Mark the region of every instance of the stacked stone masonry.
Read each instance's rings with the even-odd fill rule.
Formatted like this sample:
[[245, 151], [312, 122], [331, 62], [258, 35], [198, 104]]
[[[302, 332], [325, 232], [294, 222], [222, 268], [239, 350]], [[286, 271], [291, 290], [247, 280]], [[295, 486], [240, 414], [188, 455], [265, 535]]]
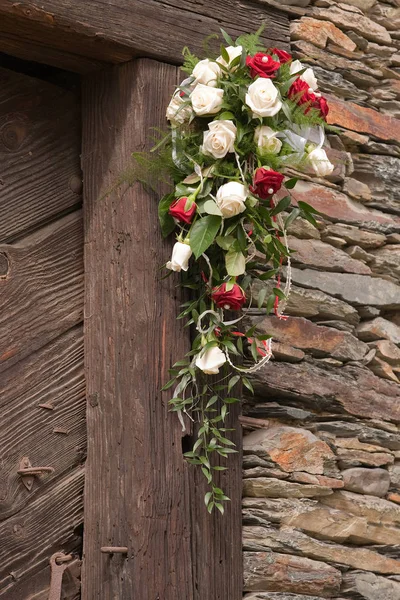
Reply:
[[306, 200], [322, 213], [317, 230], [303, 220], [291, 225], [289, 242], [293, 252], [293, 288], [286, 312], [291, 318], [286, 321], [264, 315], [256, 308], [257, 290], [248, 321], [274, 337], [274, 360], [253, 377], [255, 396], [245, 398], [243, 410], [244, 448], [243, 531], [245, 594], [246, 600], [400, 600], [400, 108], [400, 0], [256, 0], [287, 12], [291, 21], [291, 44], [294, 57], [313, 67], [330, 105], [328, 121], [338, 129], [337, 133], [328, 135], [329, 155], [337, 168], [325, 181], [304, 173], [293, 192], [295, 201]]

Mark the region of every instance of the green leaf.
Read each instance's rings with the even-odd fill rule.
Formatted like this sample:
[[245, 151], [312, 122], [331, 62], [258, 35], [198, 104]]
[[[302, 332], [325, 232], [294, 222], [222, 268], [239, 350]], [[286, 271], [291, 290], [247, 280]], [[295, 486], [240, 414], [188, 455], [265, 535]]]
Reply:
[[173, 386], [176, 380], [175, 378], [170, 380], [161, 388], [161, 391], [165, 391], [169, 389], [169, 388]]
[[202, 255], [213, 242], [221, 224], [221, 217], [214, 215], [210, 215], [198, 219], [193, 226], [190, 236], [190, 246], [197, 260]]
[[235, 115], [232, 112], [228, 111], [224, 111], [218, 115], [217, 120], [231, 120], [235, 119]]
[[271, 294], [268, 299], [266, 306], [266, 314], [269, 314], [273, 308], [275, 303], [275, 295], [273, 294]]
[[226, 268], [228, 275], [233, 276], [237, 276], [242, 275], [245, 271], [246, 267], [245, 258], [241, 252], [237, 252], [228, 252], [225, 258]]
[[306, 212], [312, 214], [321, 215], [322, 217], [322, 213], [307, 203], [303, 201], [298, 201], [298, 205], [300, 209], [304, 212]]
[[211, 215], [217, 215], [222, 217], [222, 213], [218, 206], [217, 205], [213, 200], [208, 200], [204, 203], [203, 210], [204, 212]]
[[287, 189], [293, 189], [295, 186], [298, 180], [298, 178], [297, 177], [293, 177], [285, 182], [284, 185], [286, 188]]
[[225, 250], [229, 250], [233, 243], [234, 243], [235, 239], [232, 235], [224, 235], [220, 236], [217, 236], [215, 241], [221, 248]]
[[278, 271], [278, 269], [272, 269], [268, 271], [259, 275], [258, 274], [258, 279], [262, 281], [268, 280], [269, 279], [275, 276]]
[[224, 29], [220, 28], [222, 35], [229, 46], [235, 46], [235, 44], [232, 39], [229, 35]]
[[285, 228], [288, 229], [291, 224], [300, 214], [300, 209], [298, 208], [294, 208], [288, 217], [286, 218], [285, 223]]
[[215, 502], [215, 507], [219, 510], [222, 515], [224, 514], [224, 509], [223, 505], [217, 502]]
[[270, 211], [270, 215], [273, 216], [287, 209], [291, 204], [291, 197], [289, 196], [285, 196], [284, 198], [280, 200], [278, 204]]
[[229, 55], [226, 49], [223, 45], [221, 45], [220, 50], [221, 56], [224, 61], [229, 65], [230, 62]]
[[247, 240], [243, 228], [239, 226], [236, 231], [237, 239], [239, 246], [240, 249], [243, 254], [246, 252], [247, 246]]
[[208, 506], [209, 503], [212, 496], [212, 492], [208, 492], [205, 494], [204, 501], [206, 506]]
[[232, 377], [229, 382], [228, 385], [228, 394], [231, 390], [236, 384], [240, 379], [240, 375], [235, 375], [237, 376]]
[[257, 303], [259, 309], [260, 308], [263, 306], [267, 293], [267, 288], [263, 288], [259, 291]]
[[158, 214], [162, 233], [163, 237], [167, 237], [175, 228], [175, 222], [171, 215], [168, 214], [169, 208], [175, 197], [174, 194], [168, 194], [161, 199], [158, 208]]
[[242, 377], [242, 381], [244, 386], [251, 392], [254, 394], [254, 389], [251, 383], [246, 377]]
[[283, 293], [281, 289], [274, 287], [273, 289], [273, 293], [274, 293], [276, 297], [277, 295], [279, 299], [284, 300], [286, 299], [286, 297], [284, 293]]

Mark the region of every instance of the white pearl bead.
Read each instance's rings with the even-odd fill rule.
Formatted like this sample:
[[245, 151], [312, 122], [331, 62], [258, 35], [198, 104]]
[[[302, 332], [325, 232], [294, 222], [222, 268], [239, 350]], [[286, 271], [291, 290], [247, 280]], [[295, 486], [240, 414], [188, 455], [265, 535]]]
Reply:
[[230, 305], [229, 304], [225, 304], [224, 307], [224, 309], [228, 310], [229, 308], [230, 310]]
[[266, 63], [267, 61], [268, 63], [268, 58], [269, 57], [265, 56], [262, 58], [262, 62]]
[[273, 188], [269, 188], [268, 191], [269, 194], [273, 194], [274, 192]]

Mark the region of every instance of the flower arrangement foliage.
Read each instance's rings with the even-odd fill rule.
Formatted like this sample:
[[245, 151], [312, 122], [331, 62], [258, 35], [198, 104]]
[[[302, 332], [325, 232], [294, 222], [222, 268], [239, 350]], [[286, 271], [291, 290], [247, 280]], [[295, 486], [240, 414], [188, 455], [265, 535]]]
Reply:
[[[226, 457], [235, 450], [225, 423], [230, 404], [239, 401], [236, 392], [241, 381], [247, 390], [254, 391], [247, 374], [266, 364], [271, 356], [271, 340], [269, 335], [257, 335], [254, 327], [245, 332], [240, 331], [240, 321], [245, 313], [244, 305], [252, 303], [252, 286], [256, 280], [263, 286], [258, 292], [258, 307], [268, 313], [272, 311], [281, 319], [290, 286], [290, 255], [286, 235], [287, 226], [299, 215], [315, 224], [313, 208], [302, 201], [293, 206], [290, 191], [298, 181], [283, 174], [289, 168], [312, 168], [319, 177], [330, 174], [333, 168], [323, 148], [328, 106], [318, 87], [314, 73], [284, 50], [261, 47], [259, 32], [241, 36], [235, 42], [223, 31], [226, 44], [221, 46], [220, 56], [200, 59], [184, 48], [186, 78], [175, 91], [167, 109], [170, 131], [162, 143], [162, 156], [167, 157], [168, 171], [175, 185], [174, 191], [160, 199], [159, 216], [164, 237], [175, 231], [176, 239], [171, 258], [165, 266], [169, 271], [182, 272], [182, 285], [192, 290], [192, 299], [184, 303], [178, 319], [185, 319], [196, 331], [191, 351], [171, 368], [171, 379], [162, 389], [172, 389], [171, 410], [176, 411], [184, 427], [184, 415], [199, 423], [197, 439], [191, 451], [184, 454], [190, 463], [199, 465], [210, 487], [204, 501], [210, 513], [214, 507], [223, 512], [223, 502], [228, 499], [215, 482], [215, 472], [227, 468], [214, 463], [215, 455]], [[241, 311], [237, 317], [227, 319], [225, 311]], [[254, 361], [252, 366], [237, 364], [250, 358]], [[285, 288], [280, 287], [285, 274]], [[276, 280], [272, 290], [269, 280]]]

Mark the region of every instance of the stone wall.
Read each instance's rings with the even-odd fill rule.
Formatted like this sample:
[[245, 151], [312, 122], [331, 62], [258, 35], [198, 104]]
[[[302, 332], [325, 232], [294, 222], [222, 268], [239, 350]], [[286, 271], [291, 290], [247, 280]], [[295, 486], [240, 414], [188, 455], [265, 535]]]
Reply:
[[293, 192], [296, 200], [306, 200], [325, 215], [316, 230], [306, 222], [297, 222], [291, 227], [290, 246], [295, 249], [293, 277], [294, 285], [286, 313], [292, 317], [287, 321], [261, 316], [254, 307], [250, 319], [274, 337], [274, 360], [254, 377], [255, 397], [245, 399], [243, 422], [244, 432], [244, 551], [246, 600], [318, 600], [325, 598], [364, 600], [400, 600], [400, 591], [400, 129], [400, 0], [344, 0], [340, 3], [329, 0], [257, 0], [286, 10], [290, 15], [293, 56], [313, 66], [330, 104], [329, 121], [340, 128], [340, 133], [329, 136], [330, 158], [338, 166], [327, 181], [304, 175]]

